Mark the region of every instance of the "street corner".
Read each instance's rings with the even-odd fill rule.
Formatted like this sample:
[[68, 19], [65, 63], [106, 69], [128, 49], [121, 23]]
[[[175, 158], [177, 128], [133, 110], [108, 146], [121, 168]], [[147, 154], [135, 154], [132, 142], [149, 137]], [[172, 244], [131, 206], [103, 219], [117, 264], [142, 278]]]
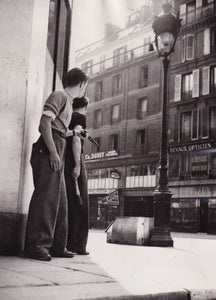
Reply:
[[201, 290], [191, 290], [190, 296], [191, 295], [190, 299], [193, 300], [216, 300], [216, 289], [205, 289]]

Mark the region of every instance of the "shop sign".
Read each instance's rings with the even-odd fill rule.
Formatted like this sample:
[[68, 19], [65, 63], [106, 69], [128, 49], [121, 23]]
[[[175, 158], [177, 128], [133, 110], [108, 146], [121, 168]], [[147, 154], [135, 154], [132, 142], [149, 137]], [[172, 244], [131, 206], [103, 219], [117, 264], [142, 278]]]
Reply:
[[114, 191], [107, 196], [98, 201], [98, 205], [99, 204], [114, 205], [115, 206], [119, 205], [119, 197], [118, 190], [116, 190]]
[[213, 188], [209, 186], [192, 186], [190, 187], [186, 187], [170, 188], [172, 193], [173, 193], [173, 198], [195, 198], [212, 197], [213, 195]]
[[119, 171], [117, 170], [111, 170], [110, 175], [111, 178], [116, 179], [120, 179], [121, 177], [121, 175]]
[[115, 150], [109, 150], [111, 151], [99, 152], [88, 154], [85, 155], [85, 160], [91, 160], [100, 159], [112, 157], [118, 156], [118, 152]]
[[191, 176], [192, 174], [191, 178], [196, 177], [197, 175], [197, 177], [205, 175], [207, 175], [208, 171], [208, 155], [195, 155], [191, 157]]
[[169, 147], [169, 152], [170, 154], [177, 153], [187, 152], [198, 151], [213, 149], [215, 149], [216, 147], [216, 142], [203, 142], [205, 143], [200, 143], [188, 145], [184, 145], [172, 147]]

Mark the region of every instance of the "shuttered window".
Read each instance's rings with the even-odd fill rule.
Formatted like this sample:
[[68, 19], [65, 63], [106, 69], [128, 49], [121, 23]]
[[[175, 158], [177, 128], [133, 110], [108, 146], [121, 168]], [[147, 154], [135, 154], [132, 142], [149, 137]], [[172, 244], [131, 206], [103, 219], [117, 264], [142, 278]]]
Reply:
[[202, 70], [202, 95], [207, 95], [209, 94], [210, 78], [210, 68], [208, 65], [206, 68], [205, 66]]
[[193, 99], [195, 97], [199, 97], [199, 69], [195, 70], [193, 72], [193, 82], [192, 95]]
[[204, 30], [204, 43], [203, 54], [206, 55], [210, 54], [210, 29], [208, 28]]
[[175, 84], [174, 97], [174, 101], [176, 102], [181, 100], [181, 75], [176, 75], [175, 78]]
[[180, 17], [182, 20], [182, 25], [185, 25], [186, 23], [186, 4], [182, 4], [184, 5], [180, 5]]

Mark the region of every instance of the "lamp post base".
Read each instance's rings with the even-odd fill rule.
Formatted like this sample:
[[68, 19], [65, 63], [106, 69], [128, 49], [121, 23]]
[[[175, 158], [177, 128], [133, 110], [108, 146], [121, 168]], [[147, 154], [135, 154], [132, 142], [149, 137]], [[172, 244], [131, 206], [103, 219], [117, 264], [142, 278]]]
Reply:
[[161, 190], [156, 190], [154, 193], [154, 227], [153, 232], [149, 240], [149, 245], [151, 246], [168, 247], [173, 247], [173, 241], [170, 235], [170, 204], [172, 195], [168, 188], [165, 192], [165, 190], [159, 191]]
[[173, 241], [170, 235], [169, 229], [159, 228], [154, 228], [153, 233], [150, 238], [149, 241], [149, 246], [167, 247], [173, 247]]

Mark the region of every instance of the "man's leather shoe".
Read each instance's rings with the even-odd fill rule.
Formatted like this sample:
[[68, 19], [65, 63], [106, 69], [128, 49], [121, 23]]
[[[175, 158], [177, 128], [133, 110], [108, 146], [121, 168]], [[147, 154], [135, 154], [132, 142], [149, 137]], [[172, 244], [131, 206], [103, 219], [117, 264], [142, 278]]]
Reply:
[[76, 253], [79, 255], [89, 255], [90, 253], [86, 251], [77, 251]]
[[54, 254], [53, 256], [58, 257], [66, 258], [70, 258], [74, 257], [73, 253], [70, 251], [66, 250], [62, 253], [57, 255]]
[[50, 254], [27, 254], [26, 257], [29, 258], [41, 261], [50, 261], [52, 258]]

